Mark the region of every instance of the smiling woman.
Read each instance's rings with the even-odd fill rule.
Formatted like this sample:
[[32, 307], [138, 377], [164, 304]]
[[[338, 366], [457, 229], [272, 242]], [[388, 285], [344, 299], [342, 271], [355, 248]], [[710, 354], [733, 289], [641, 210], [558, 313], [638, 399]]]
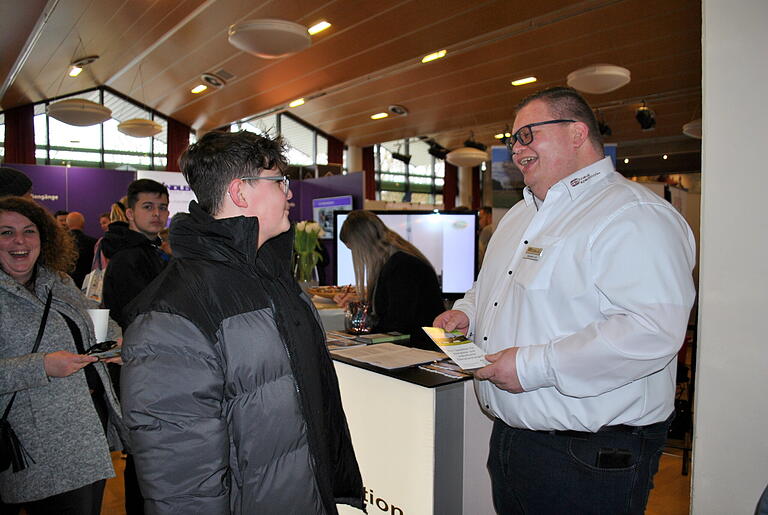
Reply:
[[[71, 269], [76, 253], [73, 240], [44, 209], [31, 200], [17, 197], [7, 197], [0, 199], [0, 369], [0, 410], [8, 416], [2, 423], [12, 428], [18, 439], [18, 454], [26, 459], [17, 460], [0, 472], [0, 496], [4, 502], [25, 506], [28, 513], [68, 513], [99, 514], [105, 478], [114, 475], [109, 454], [109, 448], [121, 448], [122, 423], [119, 409], [104, 365], [96, 357], [84, 355], [84, 350], [96, 344], [94, 328], [86, 309], [93, 307], [65, 272]], [[112, 321], [106, 338], [113, 340], [120, 338], [119, 328]], [[15, 513], [19, 508], [2, 505], [1, 513]]]

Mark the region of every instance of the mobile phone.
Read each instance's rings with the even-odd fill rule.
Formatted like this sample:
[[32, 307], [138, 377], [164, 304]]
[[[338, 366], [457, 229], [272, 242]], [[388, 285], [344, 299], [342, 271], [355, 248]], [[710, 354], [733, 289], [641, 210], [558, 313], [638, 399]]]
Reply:
[[632, 453], [628, 450], [624, 449], [602, 448], [597, 453], [596, 467], [606, 469], [613, 469], [626, 468], [630, 466], [632, 462]]

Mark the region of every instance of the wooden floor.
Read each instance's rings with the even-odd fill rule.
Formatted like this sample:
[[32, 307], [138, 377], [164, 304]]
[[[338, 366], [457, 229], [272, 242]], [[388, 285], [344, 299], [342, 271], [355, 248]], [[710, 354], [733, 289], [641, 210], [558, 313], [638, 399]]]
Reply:
[[[685, 515], [689, 514], [690, 498], [690, 475], [685, 476], [681, 475], [682, 465], [682, 459], [681, 450], [671, 449], [662, 456], [659, 471], [654, 479], [655, 486], [651, 493], [645, 515]], [[102, 515], [125, 515], [124, 503], [123, 472], [125, 461], [120, 457], [120, 453], [113, 453], [113, 462], [117, 473], [116, 477], [108, 480], [102, 508]]]

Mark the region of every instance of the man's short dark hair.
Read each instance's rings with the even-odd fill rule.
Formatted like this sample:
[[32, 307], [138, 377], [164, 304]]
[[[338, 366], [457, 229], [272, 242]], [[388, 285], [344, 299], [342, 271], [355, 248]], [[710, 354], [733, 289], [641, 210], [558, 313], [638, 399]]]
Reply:
[[552, 87], [537, 92], [524, 98], [516, 107], [516, 113], [534, 100], [544, 101], [556, 119], [574, 119], [587, 125], [589, 132], [589, 138], [594, 148], [604, 155], [603, 140], [598, 127], [598, 123], [593, 111], [587, 102], [576, 90], [566, 87]]
[[56, 218], [60, 216], [66, 216], [70, 213], [68, 211], [64, 210], [57, 210], [54, 214], [54, 218]]
[[209, 132], [184, 152], [179, 161], [181, 170], [194, 193], [201, 208], [211, 215], [215, 215], [220, 211], [229, 183], [235, 179], [247, 176], [256, 176], [264, 170], [276, 168], [283, 173], [288, 165], [285, 155], [286, 147], [284, 140], [279, 136], [272, 138], [245, 131], [238, 132]]
[[140, 193], [153, 193], [161, 195], [165, 195], [167, 200], [169, 196], [168, 190], [165, 185], [150, 179], [139, 179], [134, 181], [128, 186], [127, 197], [127, 208], [134, 209]]
[[493, 213], [493, 207], [491, 206], [482, 206], [480, 210], [480, 212], [487, 213], [485, 214], [492, 215]]

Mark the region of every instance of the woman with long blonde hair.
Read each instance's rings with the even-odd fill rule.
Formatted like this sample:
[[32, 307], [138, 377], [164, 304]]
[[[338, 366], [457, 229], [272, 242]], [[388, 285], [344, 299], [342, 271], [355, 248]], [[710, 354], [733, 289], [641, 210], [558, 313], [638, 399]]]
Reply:
[[376, 321], [374, 331], [396, 331], [411, 335], [411, 346], [432, 349], [432, 345], [420, 327], [431, 325], [435, 317], [444, 310], [440, 286], [434, 269], [428, 260], [415, 246], [387, 227], [380, 218], [370, 211], [359, 210], [350, 212], [341, 229], [340, 238], [351, 251], [356, 281], [357, 296], [339, 295], [334, 299], [344, 307], [350, 301], [359, 299], [369, 303]]

